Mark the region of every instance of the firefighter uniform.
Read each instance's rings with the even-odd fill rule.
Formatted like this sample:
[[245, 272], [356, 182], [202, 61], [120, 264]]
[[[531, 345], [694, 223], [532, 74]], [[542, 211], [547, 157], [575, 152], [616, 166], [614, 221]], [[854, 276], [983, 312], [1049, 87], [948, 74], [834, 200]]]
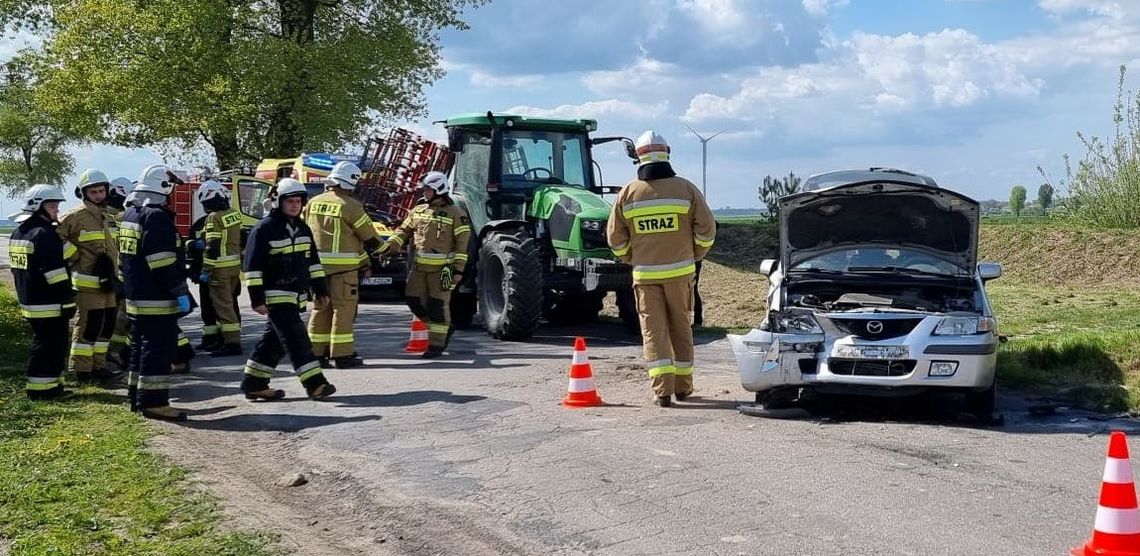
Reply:
[[[185, 275], [185, 261], [172, 213], [164, 207], [147, 205], [128, 209], [120, 226], [119, 238], [126, 309], [130, 320], [130, 356], [128, 388], [134, 407], [146, 414], [150, 408], [169, 408], [169, 394], [171, 367], [179, 349], [180, 335], [178, 320], [183, 311], [179, 306], [179, 299], [189, 299]], [[164, 418], [185, 418], [180, 415], [158, 415]]]
[[308, 332], [317, 356], [336, 359], [353, 356], [355, 352], [353, 328], [359, 299], [359, 271], [368, 266], [368, 253], [376, 251], [380, 245], [379, 237], [361, 203], [342, 188], [330, 187], [327, 191], [312, 198], [304, 208], [303, 218], [312, 232], [326, 274], [331, 302], [329, 307], [315, 307], [308, 322]]
[[410, 238], [413, 242], [414, 262], [408, 276], [405, 294], [407, 303], [414, 315], [428, 325], [430, 347], [440, 351], [446, 346], [450, 330], [450, 314], [449, 310], [450, 290], [442, 288], [442, 274], [446, 271], [455, 274], [461, 274], [466, 266], [468, 243], [471, 230], [469, 220], [465, 212], [447, 196], [439, 196], [428, 202], [416, 206], [402, 224], [388, 239], [388, 243], [392, 248], [401, 249]]
[[113, 281], [116, 275], [117, 248], [112, 233], [116, 224], [113, 217], [102, 207], [84, 199], [83, 205], [61, 217], [57, 232], [65, 243], [65, 255], [71, 263], [74, 287], [77, 292], [78, 320], [75, 327], [69, 366], [81, 381], [105, 373], [106, 355], [115, 326], [116, 300]]
[[10, 265], [21, 313], [31, 327], [33, 336], [26, 369], [27, 380], [26, 389], [28, 397], [33, 399], [58, 397], [63, 391], [63, 374], [66, 368], [68, 333], [68, 322], [75, 310], [74, 294], [64, 258], [64, 245], [48, 218], [37, 213], [24, 220], [10, 236], [9, 247]]
[[254, 226], [249, 236], [243, 267], [252, 307], [267, 306], [269, 323], [246, 363], [241, 388], [249, 399], [274, 399], [285, 396], [283, 391], [268, 389], [272, 373], [283, 357], [288, 354], [296, 374], [310, 396], [316, 399], [329, 395], [335, 390], [324, 375], [301, 318], [311, 292], [319, 298], [328, 295], [325, 274], [310, 230], [303, 220], [289, 217], [275, 208], [269, 215]]
[[668, 152], [663, 139], [654, 133], [650, 142], [646, 132], [638, 142], [638, 152], [644, 168], [639, 168], [639, 179], [626, 184], [613, 206], [607, 226], [608, 242], [616, 256], [633, 266], [634, 291], [642, 328], [643, 348], [653, 391], [660, 405], [669, 405], [669, 398], [675, 394], [680, 401], [692, 393], [694, 348], [690, 321], [693, 308], [693, 283], [697, 260], [703, 258], [713, 244], [715, 237], [715, 220], [698, 187], [683, 178], [675, 176], [668, 166]]
[[186, 256], [188, 263], [188, 275], [191, 280], [198, 284], [198, 295], [202, 325], [202, 334], [201, 341], [197, 348], [207, 350], [221, 346], [223, 342], [220, 328], [217, 323], [217, 318], [210, 300], [210, 288], [208, 282], [202, 283], [199, 279], [203, 269], [203, 260], [205, 248], [205, 231], [206, 215], [192, 223], [189, 234], [190, 240], [186, 245]]
[[[241, 230], [242, 216], [237, 210], [230, 208], [228, 210], [211, 212], [206, 218], [204, 229], [204, 235], [206, 246], [202, 262], [202, 271], [209, 275], [208, 290], [208, 300], [215, 317], [218, 329], [222, 337], [222, 343], [231, 349], [240, 352], [241, 332], [241, 323], [237, 305], [242, 261]], [[203, 296], [203, 305], [207, 304], [207, 298]]]
[[[117, 282], [115, 319], [114, 326], [107, 354], [107, 359], [115, 362], [119, 370], [126, 370], [129, 355], [129, 320], [125, 308], [125, 300], [122, 295], [122, 284], [123, 280], [121, 268], [116, 264], [116, 278]], [[108, 206], [106, 209], [111, 218], [111, 225], [109, 232], [117, 245], [118, 232], [125, 212], [124, 210]]]

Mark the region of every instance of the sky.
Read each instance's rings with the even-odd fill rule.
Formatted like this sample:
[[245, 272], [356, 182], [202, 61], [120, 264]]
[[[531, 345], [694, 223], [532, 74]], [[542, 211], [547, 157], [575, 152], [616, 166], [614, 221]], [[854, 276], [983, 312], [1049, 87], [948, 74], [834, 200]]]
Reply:
[[[1096, 136], [1110, 134], [1120, 64], [1134, 67], [1140, 56], [1140, 1], [1114, 0], [580, 0], [573, 2], [495, 0], [464, 15], [470, 30], [447, 30], [441, 37], [444, 77], [425, 91], [430, 114], [419, 121], [398, 123], [439, 141], [446, 137], [441, 127], [430, 123], [456, 113], [492, 110], [536, 116], [597, 118], [600, 135], [636, 136], [651, 128], [671, 142], [675, 170], [701, 186], [701, 145], [685, 125], [706, 136], [723, 132], [708, 144], [707, 196], [712, 207], [760, 208], [756, 189], [765, 176], [808, 175], [833, 169], [886, 166], [928, 174], [944, 186], [979, 199], [1006, 199], [1013, 184], [1026, 184], [1032, 200], [1041, 181], [1038, 164], [1056, 178], [1064, 177], [1063, 155], [1085, 153], [1076, 131]], [[89, 165], [112, 175], [135, 176], [145, 165], [162, 160], [154, 151], [94, 146], [76, 150], [76, 174]], [[634, 168], [614, 143], [596, 149], [606, 185], [622, 185], [634, 175]], [[23, 39], [0, 39], [0, 60], [11, 54]], [[1126, 78], [1126, 89], [1140, 88], [1140, 74]], [[13, 200], [0, 203], [3, 215], [16, 209]]]

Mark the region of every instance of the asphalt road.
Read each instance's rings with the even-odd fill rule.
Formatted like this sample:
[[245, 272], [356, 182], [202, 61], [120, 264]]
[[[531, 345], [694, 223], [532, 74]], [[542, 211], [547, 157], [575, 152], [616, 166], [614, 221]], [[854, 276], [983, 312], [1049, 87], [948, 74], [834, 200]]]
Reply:
[[[574, 330], [547, 329], [531, 343], [496, 342], [477, 329], [457, 333], [449, 358], [428, 362], [402, 354], [409, 318], [402, 304], [362, 305], [356, 336], [369, 368], [326, 372], [340, 391], [328, 403], [310, 402], [294, 378], [282, 370], [274, 383], [289, 393], [288, 401], [251, 404], [235, 394], [243, 358], [197, 358], [195, 371], [174, 389], [174, 403], [195, 411], [187, 425], [164, 425], [171, 433], [156, 440], [159, 448], [202, 474], [228, 502], [238, 522], [283, 530], [284, 542], [304, 554], [315, 538], [328, 554], [781, 554], [1031, 555], [1062, 554], [1088, 539], [1095, 511], [1109, 427], [1136, 430], [1134, 421], [1095, 421], [1073, 411], [1042, 418], [1029, 416], [1022, 398], [1005, 398], [1005, 426], [987, 429], [927, 411], [913, 417], [899, 404], [863, 404], [843, 413], [827, 412], [782, 421], [744, 416], [735, 409], [752, 398], [740, 388], [726, 341], [706, 337], [697, 350], [698, 399], [670, 409], [653, 408], [638, 343], [610, 324], [585, 329], [600, 394], [610, 406], [575, 410], [563, 408]], [[273, 475], [292, 470], [307, 473], [310, 483], [290, 490], [272, 486]], [[264, 320], [252, 315], [245, 324], [245, 346], [251, 349]], [[183, 326], [197, 340], [194, 316]]]

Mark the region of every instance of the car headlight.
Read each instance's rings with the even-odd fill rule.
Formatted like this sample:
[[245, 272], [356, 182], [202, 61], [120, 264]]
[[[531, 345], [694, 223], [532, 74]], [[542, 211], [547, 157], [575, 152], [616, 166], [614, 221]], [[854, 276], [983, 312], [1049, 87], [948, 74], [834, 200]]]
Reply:
[[944, 317], [934, 331], [934, 335], [972, 335], [993, 332], [996, 330], [996, 320], [990, 317], [974, 317]]
[[804, 334], [819, 334], [824, 332], [818, 323], [811, 314], [800, 312], [793, 313], [773, 312], [769, 316], [770, 326], [771, 332], [781, 333]]
[[585, 230], [595, 231], [599, 231], [603, 228], [604, 221], [592, 220], [581, 220], [580, 223], [581, 228]]

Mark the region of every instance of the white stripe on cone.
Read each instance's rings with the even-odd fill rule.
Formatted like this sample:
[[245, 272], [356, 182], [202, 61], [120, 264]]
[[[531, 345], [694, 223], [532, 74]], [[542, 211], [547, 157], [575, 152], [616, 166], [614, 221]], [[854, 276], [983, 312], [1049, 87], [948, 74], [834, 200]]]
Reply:
[[1103, 478], [1103, 482], [1107, 483], [1122, 484], [1130, 484], [1134, 482], [1129, 460], [1110, 457], [1106, 459]]
[[573, 354], [572, 364], [577, 365], [588, 364], [588, 357], [585, 351], [575, 351]]
[[580, 393], [593, 391], [596, 389], [594, 380], [591, 376], [590, 378], [569, 378], [568, 391], [572, 393]]
[[411, 333], [411, 339], [415, 340], [428, 339], [428, 331], [415, 331]]
[[1135, 508], [1129, 509], [1117, 509], [1098, 506], [1094, 527], [1096, 531], [1103, 533], [1123, 535], [1140, 534], [1140, 511]]

